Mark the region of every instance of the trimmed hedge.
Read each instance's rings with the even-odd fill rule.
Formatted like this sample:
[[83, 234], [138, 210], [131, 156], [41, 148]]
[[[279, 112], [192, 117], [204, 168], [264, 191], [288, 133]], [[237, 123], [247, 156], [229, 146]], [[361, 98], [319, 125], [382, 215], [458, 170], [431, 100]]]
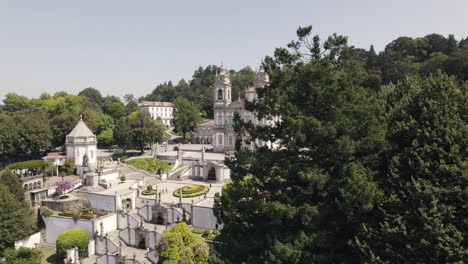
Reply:
[[49, 167], [53, 167], [53, 165], [51, 162], [43, 160], [30, 160], [28, 161], [20, 162], [8, 165], [6, 168], [7, 169], [11, 170], [20, 169], [39, 168], [44, 169]]
[[198, 185], [194, 184], [196, 185], [186, 186], [176, 189], [173, 193], [173, 194], [175, 197], [179, 197], [180, 189], [182, 190], [182, 198], [188, 198], [200, 196], [205, 194], [208, 193], [210, 188], [206, 186], [202, 185]]
[[66, 251], [72, 248], [76, 245], [80, 250], [87, 250], [89, 241], [89, 237], [88, 232], [84, 229], [71, 229], [66, 231], [65, 231], [60, 234], [56, 241], [56, 253], [58, 257], [62, 258], [66, 256]]
[[145, 190], [141, 192], [141, 194], [147, 196], [151, 195], [155, 195], [156, 194], [156, 190]]

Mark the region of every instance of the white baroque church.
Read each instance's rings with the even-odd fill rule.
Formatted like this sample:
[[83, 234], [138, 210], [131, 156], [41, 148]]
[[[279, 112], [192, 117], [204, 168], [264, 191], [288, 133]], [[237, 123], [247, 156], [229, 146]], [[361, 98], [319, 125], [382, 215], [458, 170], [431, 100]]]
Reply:
[[[256, 73], [256, 77], [253, 86], [245, 88], [245, 99], [238, 99], [232, 102], [232, 87], [228, 70], [222, 64], [216, 76], [213, 92], [214, 100], [214, 122], [209, 121], [198, 126], [195, 133], [193, 143], [210, 143], [214, 146], [213, 152], [227, 152], [235, 150], [235, 142], [240, 139], [235, 132], [233, 128], [233, 121], [234, 113], [238, 113], [245, 122], [251, 121], [255, 125], [265, 125], [267, 121], [257, 119], [255, 113], [245, 110], [245, 101], [254, 102], [257, 98], [256, 88], [262, 88], [269, 83], [269, 77], [265, 70], [262, 63]], [[255, 144], [264, 144], [256, 139]]]

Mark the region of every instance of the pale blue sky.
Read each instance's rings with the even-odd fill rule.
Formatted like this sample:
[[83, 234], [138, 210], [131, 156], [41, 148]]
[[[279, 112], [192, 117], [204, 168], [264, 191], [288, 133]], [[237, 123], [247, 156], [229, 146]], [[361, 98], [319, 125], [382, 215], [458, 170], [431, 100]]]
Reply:
[[381, 0], [277, 1], [202, 1], [155, 1], [85, 0], [66, 1], [62, 0], [0, 0], [0, 100], [8, 91], [36, 98], [43, 92], [53, 93], [62, 90], [75, 93], [89, 86], [99, 89], [103, 95], [122, 95], [131, 93], [138, 97], [150, 93], [158, 83], [169, 80], [190, 79], [194, 70], [201, 66], [223, 62], [228, 68], [239, 69], [247, 64], [256, 67], [264, 56], [273, 52], [274, 48], [283, 46], [295, 37], [295, 31], [299, 25], [314, 25], [314, 33], [319, 33], [323, 39], [335, 32], [348, 36], [351, 44], [366, 49], [373, 43], [377, 50], [382, 50], [387, 43], [399, 36], [423, 36], [430, 33], [455, 34], [457, 39], [468, 36], [468, 0], [399, 0], [385, 1]]

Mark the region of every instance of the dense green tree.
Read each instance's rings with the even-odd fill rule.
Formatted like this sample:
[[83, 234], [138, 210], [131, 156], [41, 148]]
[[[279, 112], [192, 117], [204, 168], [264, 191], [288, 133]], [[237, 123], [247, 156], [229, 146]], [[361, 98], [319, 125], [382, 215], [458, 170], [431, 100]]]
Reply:
[[113, 120], [118, 120], [122, 117], [126, 115], [126, 109], [124, 104], [118, 97], [114, 96], [106, 96], [108, 97], [104, 97], [103, 101], [104, 101], [102, 108], [103, 112], [113, 117], [115, 119]]
[[83, 108], [83, 98], [75, 95], [71, 95], [64, 92], [56, 92], [51, 98], [38, 102], [40, 109], [45, 112], [50, 116], [48, 117], [53, 117], [65, 113], [79, 113]]
[[17, 152], [16, 146], [18, 139], [18, 135], [16, 132], [16, 123], [11, 116], [0, 114], [0, 159], [5, 159], [10, 158], [16, 156]]
[[468, 257], [466, 235], [468, 228], [466, 213], [468, 209], [468, 195], [467, 190], [468, 178], [467, 169], [468, 129], [467, 125], [468, 117], [468, 85], [460, 86], [455, 78], [438, 73], [427, 78], [409, 77], [386, 89], [382, 94], [387, 100], [389, 107], [389, 127], [388, 140], [391, 146], [388, 156], [388, 166], [385, 177], [380, 179], [385, 198], [374, 214], [375, 220], [364, 226], [357, 244], [366, 257], [362, 262], [383, 263], [463, 263]]
[[2, 254], [5, 259], [5, 263], [12, 264], [41, 264], [43, 256], [42, 252], [38, 249], [33, 249], [21, 247], [17, 250], [16, 250], [12, 248], [7, 248]]
[[381, 164], [380, 155], [385, 147], [385, 127], [383, 123], [384, 104], [366, 89], [359, 87], [359, 75], [350, 71], [349, 60], [356, 60], [346, 38], [335, 34], [319, 45], [317, 36], [310, 40], [311, 27], [298, 28], [298, 40], [289, 44], [290, 49], [280, 48], [275, 50], [274, 57], [267, 57], [264, 61], [272, 82], [266, 87], [258, 90], [259, 102], [245, 105], [259, 117], [278, 121], [272, 126], [259, 127], [241, 121], [236, 114], [234, 129], [245, 136], [281, 144], [280, 149], [258, 146], [246, 140], [255, 150], [237, 145], [238, 150], [234, 158], [226, 161], [231, 170], [231, 183], [224, 189], [221, 199], [221, 219], [224, 225], [220, 237], [222, 257], [229, 263], [335, 263], [358, 262], [354, 248], [350, 245], [369, 213], [382, 197], [374, 178]]
[[17, 124], [16, 131], [18, 139], [16, 146], [18, 153], [19, 153], [27, 157], [35, 158], [39, 158], [43, 153], [51, 148], [51, 143], [52, 137], [50, 129], [47, 118], [43, 114], [39, 113], [29, 113], [27, 114], [19, 114], [14, 116], [14, 119]]
[[56, 147], [64, 145], [66, 137], [72, 130], [78, 122], [80, 117], [78, 113], [68, 113], [70, 112], [57, 115], [50, 119], [50, 127], [53, 135], [52, 140], [52, 144]]
[[6, 248], [14, 246], [14, 242], [23, 238], [30, 234], [34, 228], [32, 216], [30, 209], [25, 203], [18, 200], [15, 195], [9, 192], [8, 187], [0, 183], [0, 206], [1, 210], [0, 217], [0, 252]]
[[3, 185], [7, 187], [11, 194], [13, 194], [18, 201], [23, 202], [25, 199], [25, 191], [22, 185], [22, 183], [19, 177], [11, 171], [9, 170], [5, 170], [0, 173], [0, 181]]
[[129, 115], [134, 112], [138, 110], [138, 101], [133, 94], [127, 94], [124, 96], [124, 100], [126, 103], [125, 108], [128, 115]]
[[30, 101], [27, 97], [16, 95], [18, 94], [12, 93], [8, 93], [7, 95], [6, 93], [4, 100], [3, 99], [4, 105], [2, 109], [3, 111], [12, 112], [16, 112], [26, 110], [30, 108]]
[[231, 73], [232, 94], [231, 98], [234, 100], [240, 97], [244, 97], [244, 89], [254, 84], [255, 78], [255, 72], [248, 66], [237, 72], [233, 71]]
[[153, 101], [172, 102], [177, 96], [177, 92], [171, 81], [168, 82], [165, 82], [162, 84], [157, 85], [155, 89], [153, 90], [151, 94], [147, 95], [144, 100]]
[[178, 97], [174, 103], [174, 111], [173, 113], [175, 129], [182, 133], [182, 139], [185, 143], [187, 133], [194, 130], [198, 123], [202, 120], [198, 107], [193, 103], [182, 97]]
[[114, 142], [114, 140], [113, 129], [107, 129], [103, 131], [98, 135], [97, 136], [97, 140], [99, 145], [105, 147], [110, 147]]
[[138, 110], [125, 117], [121, 118], [117, 124], [114, 130], [115, 139], [117, 143], [124, 147], [131, 145], [136, 147], [143, 153], [145, 147], [150, 144], [162, 140], [164, 132], [164, 126], [157, 120], [152, 119], [150, 115], [147, 113]]
[[104, 100], [101, 94], [97, 89], [90, 87], [84, 89], [78, 93], [78, 96], [85, 97], [89, 99], [96, 104], [101, 108], [103, 106], [104, 102]]
[[113, 138], [115, 143], [117, 144], [125, 150], [132, 147], [132, 144], [130, 136], [130, 128], [127, 119], [127, 117], [122, 117], [122, 118], [118, 120], [114, 129], [113, 134]]
[[73, 159], [66, 159], [65, 162], [65, 164], [59, 168], [60, 174], [61, 175], [65, 176], [68, 175], [74, 175], [76, 172], [76, 166]]
[[163, 232], [160, 245], [162, 245], [160, 250], [161, 263], [165, 264], [176, 263], [187, 263], [202, 264], [208, 262], [209, 250], [207, 243], [203, 239], [203, 238], [192, 233], [188, 228], [186, 223], [183, 222], [176, 225], [170, 230]]

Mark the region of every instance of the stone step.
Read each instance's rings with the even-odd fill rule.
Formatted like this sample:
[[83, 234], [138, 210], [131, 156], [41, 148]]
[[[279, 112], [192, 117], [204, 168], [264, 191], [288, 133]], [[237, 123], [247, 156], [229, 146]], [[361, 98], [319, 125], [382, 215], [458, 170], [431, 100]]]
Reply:
[[43, 243], [39, 243], [38, 242], [37, 247], [43, 248], [47, 248], [56, 249], [56, 245], [54, 244], [42, 242]]

